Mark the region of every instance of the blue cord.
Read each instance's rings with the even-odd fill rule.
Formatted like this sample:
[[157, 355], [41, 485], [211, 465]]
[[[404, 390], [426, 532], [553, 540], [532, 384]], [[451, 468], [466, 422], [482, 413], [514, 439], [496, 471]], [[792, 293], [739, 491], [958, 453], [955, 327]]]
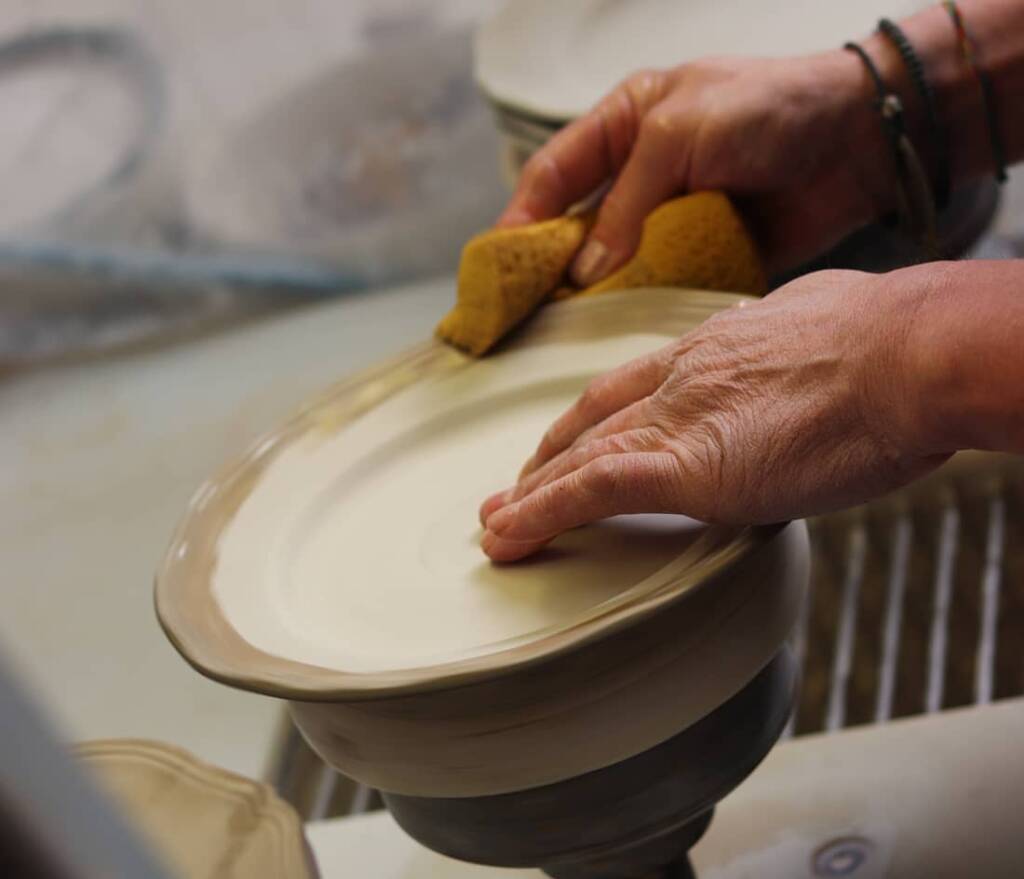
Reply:
[[160, 282], [197, 288], [217, 284], [242, 288], [275, 290], [310, 296], [326, 296], [361, 290], [370, 286], [367, 279], [308, 262], [247, 254], [243, 256], [176, 254], [124, 249], [102, 248], [58, 242], [0, 242], [0, 264], [34, 270], [65, 272], [113, 281]]
[[[31, 270], [61, 271], [105, 279], [148, 283], [159, 282], [198, 288], [219, 283], [245, 289], [274, 289], [303, 295], [324, 296], [364, 289], [370, 285], [367, 278], [296, 259], [285, 259], [254, 255], [200, 255], [71, 244], [63, 241], [0, 241], [0, 263]], [[101, 192], [121, 183], [137, 173], [154, 148], [162, 130], [167, 102], [167, 90], [160, 64], [146, 45], [133, 32], [118, 28], [79, 28], [55, 27], [25, 33], [0, 42], [0, 75], [4, 69], [35, 62], [53, 54], [120, 62], [140, 93], [143, 118], [137, 135], [104, 177], [87, 188], [46, 222], [57, 225], [70, 219]]]

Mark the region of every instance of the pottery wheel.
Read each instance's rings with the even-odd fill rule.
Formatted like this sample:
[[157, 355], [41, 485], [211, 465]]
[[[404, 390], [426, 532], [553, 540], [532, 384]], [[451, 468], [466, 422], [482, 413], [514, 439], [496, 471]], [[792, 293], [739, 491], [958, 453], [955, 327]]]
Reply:
[[545, 430], [596, 375], [661, 346], [742, 297], [686, 290], [648, 289], [571, 300], [549, 307], [493, 356], [477, 361], [434, 342], [330, 390], [198, 491], [157, 575], [157, 610], [166, 632], [194, 666], [218, 680], [288, 700], [294, 721], [315, 750], [335, 769], [384, 792], [404, 827], [431, 846], [465, 859], [540, 866], [559, 879], [633, 878], [684, 860], [714, 806], [766, 753], [785, 723], [793, 693], [794, 666], [783, 650], [807, 583], [808, 541], [803, 522], [744, 528], [705, 526], [681, 516], [623, 516], [575, 529], [523, 564], [492, 565], [479, 548], [478, 506], [487, 495], [509, 485]]

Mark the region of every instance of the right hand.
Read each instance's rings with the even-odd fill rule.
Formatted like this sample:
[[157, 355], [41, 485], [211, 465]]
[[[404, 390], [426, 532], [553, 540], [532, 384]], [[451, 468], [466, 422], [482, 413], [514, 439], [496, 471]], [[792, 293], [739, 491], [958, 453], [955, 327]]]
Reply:
[[514, 486], [487, 499], [481, 507], [482, 548], [495, 561], [512, 561], [532, 554], [563, 531], [603, 518], [628, 513], [676, 513], [712, 523], [744, 524], [777, 522], [828, 512], [865, 502], [931, 471], [962, 445], [947, 432], [950, 420], [936, 416], [955, 383], [931, 379], [949, 349], [926, 310], [949, 289], [963, 291], [948, 263], [936, 263], [881, 275], [831, 270], [804, 275], [763, 299], [726, 309], [673, 343], [594, 380], [586, 393], [551, 426]]
[[638, 244], [643, 219], [661, 203], [680, 193], [717, 188], [740, 200], [771, 273], [787, 270], [817, 255], [888, 208], [885, 193], [893, 190], [891, 163], [877, 113], [871, 102], [873, 91], [859, 60], [848, 51], [837, 51], [787, 60], [707, 59], [666, 70], [644, 71], [627, 79], [584, 116], [567, 126], [529, 160], [499, 224], [508, 227], [555, 217], [611, 179], [612, 184], [586, 242], [573, 267], [573, 278], [581, 287], [596, 282], [628, 260]]

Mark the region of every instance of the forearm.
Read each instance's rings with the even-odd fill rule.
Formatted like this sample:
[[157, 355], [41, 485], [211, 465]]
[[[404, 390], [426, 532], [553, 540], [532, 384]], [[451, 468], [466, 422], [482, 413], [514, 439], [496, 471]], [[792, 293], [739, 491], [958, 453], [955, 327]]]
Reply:
[[1024, 453], [1024, 260], [931, 263], [891, 273], [886, 277], [894, 284], [917, 284], [923, 292], [907, 332], [902, 367], [906, 390], [901, 417], [908, 419], [906, 435], [921, 453], [934, 454], [973, 449]]
[[[954, 184], [995, 171], [991, 140], [979, 86], [958, 48], [954, 27], [946, 10], [937, 4], [899, 23], [922, 61], [926, 77], [935, 91], [937, 110], [948, 139], [950, 169]], [[979, 60], [992, 79], [998, 122], [1009, 164], [1024, 159], [1024, 0], [963, 0], [958, 4], [967, 27], [981, 51]], [[897, 51], [884, 35], [876, 33], [863, 43], [881, 69], [887, 82], [897, 91], [906, 105], [911, 137], [928, 162], [934, 166], [934, 139], [927, 126], [923, 107]]]

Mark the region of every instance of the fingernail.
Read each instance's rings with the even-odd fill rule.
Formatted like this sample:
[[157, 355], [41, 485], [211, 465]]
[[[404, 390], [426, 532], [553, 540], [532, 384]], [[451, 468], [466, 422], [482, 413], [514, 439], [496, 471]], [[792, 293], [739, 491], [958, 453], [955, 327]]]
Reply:
[[572, 269], [572, 275], [575, 282], [580, 286], [584, 287], [595, 283], [603, 277], [610, 258], [610, 253], [607, 247], [598, 241], [590, 240], [575, 259]]
[[514, 489], [509, 489], [490, 496], [483, 503], [480, 508], [479, 515], [481, 523], [484, 526], [490, 515], [502, 507], [505, 506]]
[[505, 563], [515, 561], [536, 550], [532, 544], [518, 544], [504, 540], [488, 530], [481, 539], [481, 547], [484, 553], [493, 561], [499, 563]]
[[511, 525], [515, 515], [515, 504], [503, 507], [490, 515], [487, 519], [486, 524], [486, 530], [500, 536]]

